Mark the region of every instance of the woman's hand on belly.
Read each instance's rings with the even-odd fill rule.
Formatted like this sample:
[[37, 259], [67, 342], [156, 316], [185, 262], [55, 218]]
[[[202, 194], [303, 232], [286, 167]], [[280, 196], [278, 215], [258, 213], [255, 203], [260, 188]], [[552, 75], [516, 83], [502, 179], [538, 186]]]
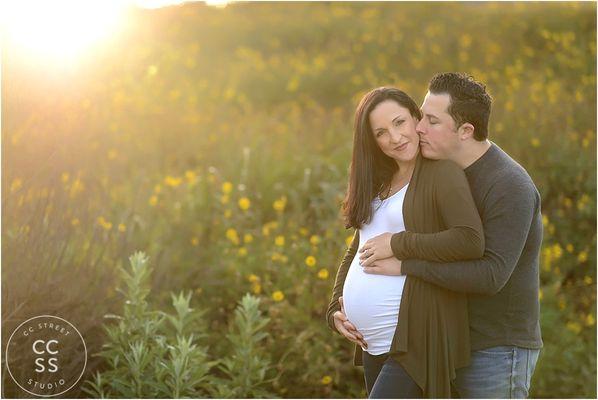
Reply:
[[402, 275], [401, 270], [402, 262], [393, 256], [375, 261], [368, 266], [363, 268], [364, 273], [383, 275], [389, 275], [393, 276]]
[[367, 344], [364, 339], [363, 336], [356, 328], [348, 319], [345, 313], [343, 301], [343, 296], [339, 297], [339, 302], [341, 306], [341, 310], [337, 311], [333, 314], [334, 324], [338, 332], [342, 334], [346, 338], [352, 342], [356, 343], [362, 347], [367, 349]]
[[360, 256], [360, 264], [364, 266], [370, 266], [374, 261], [383, 259], [394, 256], [391, 246], [391, 240], [393, 233], [389, 232], [385, 232], [367, 240], [359, 250]]

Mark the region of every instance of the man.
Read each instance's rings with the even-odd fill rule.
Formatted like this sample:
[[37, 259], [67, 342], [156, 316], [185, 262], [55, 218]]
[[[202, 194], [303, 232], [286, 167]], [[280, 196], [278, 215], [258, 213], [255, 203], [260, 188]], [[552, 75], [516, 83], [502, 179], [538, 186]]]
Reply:
[[528, 397], [531, 379], [542, 345], [539, 318], [539, 255], [542, 237], [542, 225], [539, 194], [532, 180], [524, 169], [495, 144], [488, 140], [488, 123], [492, 100], [483, 85], [467, 75], [455, 73], [442, 73], [432, 78], [422, 106], [423, 117], [417, 126], [422, 154], [425, 158], [453, 160], [464, 169], [484, 227], [486, 248], [483, 258], [471, 261], [439, 263], [416, 260], [395, 261], [390, 263], [386, 259], [393, 256], [393, 233], [385, 233], [367, 241], [359, 251], [362, 265], [366, 272], [386, 275], [407, 274], [452, 290], [468, 293], [471, 345], [471, 365], [457, 371], [454, 387], [462, 398], [523, 398]]

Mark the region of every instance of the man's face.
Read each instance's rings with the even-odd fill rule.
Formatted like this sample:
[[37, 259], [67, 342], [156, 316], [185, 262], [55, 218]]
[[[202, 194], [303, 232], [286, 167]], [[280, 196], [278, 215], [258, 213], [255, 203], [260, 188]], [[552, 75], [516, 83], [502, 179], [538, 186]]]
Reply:
[[417, 132], [420, 137], [420, 145], [423, 157], [434, 159], [452, 159], [457, 153], [460, 145], [459, 136], [455, 127], [455, 122], [447, 110], [450, 103], [450, 94], [433, 94], [428, 92], [421, 107], [423, 117], [416, 127]]

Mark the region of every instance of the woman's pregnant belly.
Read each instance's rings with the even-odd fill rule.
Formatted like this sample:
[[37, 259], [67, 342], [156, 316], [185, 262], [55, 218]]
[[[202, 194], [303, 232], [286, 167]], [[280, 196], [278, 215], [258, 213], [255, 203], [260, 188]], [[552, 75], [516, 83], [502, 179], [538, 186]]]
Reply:
[[383, 354], [389, 351], [397, 325], [400, 302], [406, 276], [395, 276], [371, 274], [365, 273], [359, 262], [359, 255], [355, 256], [349, 270], [343, 287], [343, 300], [345, 312], [348, 319], [364, 337], [365, 341], [368, 345], [367, 352], [373, 355]]

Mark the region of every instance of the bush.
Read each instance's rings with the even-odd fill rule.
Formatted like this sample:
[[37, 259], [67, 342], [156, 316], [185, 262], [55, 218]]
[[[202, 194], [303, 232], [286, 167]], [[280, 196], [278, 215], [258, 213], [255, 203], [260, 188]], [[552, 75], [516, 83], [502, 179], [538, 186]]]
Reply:
[[[172, 295], [172, 304], [175, 310], [174, 314], [151, 310], [147, 300], [151, 270], [147, 265], [148, 259], [143, 253], [138, 252], [130, 257], [131, 272], [121, 271], [127, 289], [122, 292], [125, 298], [123, 316], [107, 315], [108, 319], [116, 319], [119, 323], [104, 325], [107, 336], [103, 349], [98, 355], [105, 361], [107, 368], [102, 372], [97, 371], [92, 381], [87, 381], [83, 390], [91, 396], [105, 398], [163, 398], [200, 397], [271, 397], [270, 393], [263, 387], [271, 367], [269, 361], [263, 355], [262, 340], [268, 336], [264, 331], [269, 319], [261, 316], [258, 299], [250, 295], [244, 296], [235, 312], [235, 319], [227, 336], [232, 354], [220, 360], [208, 361], [207, 347], [199, 344], [206, 335], [202, 319], [203, 311], [190, 309], [191, 293]], [[209, 374], [215, 366], [224, 373], [224, 378]]]

